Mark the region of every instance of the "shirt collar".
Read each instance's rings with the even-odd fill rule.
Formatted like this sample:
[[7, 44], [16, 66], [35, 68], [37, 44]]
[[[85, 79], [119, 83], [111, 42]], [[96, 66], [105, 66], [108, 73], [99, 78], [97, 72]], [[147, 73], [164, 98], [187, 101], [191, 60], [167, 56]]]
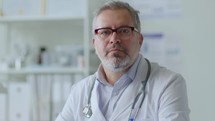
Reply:
[[135, 80], [134, 79], [138, 70], [139, 64], [142, 57], [140, 54], [139, 54], [135, 62], [132, 66], [128, 71], [127, 73], [126, 73], [131, 80]]

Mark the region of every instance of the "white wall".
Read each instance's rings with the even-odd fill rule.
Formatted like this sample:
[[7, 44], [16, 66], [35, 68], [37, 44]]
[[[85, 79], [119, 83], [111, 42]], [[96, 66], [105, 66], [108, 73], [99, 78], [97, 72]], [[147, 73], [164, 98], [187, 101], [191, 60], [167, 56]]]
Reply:
[[191, 113], [190, 115], [191, 121], [215, 121], [214, 115], [215, 101], [215, 89], [214, 85], [215, 85], [214, 73], [215, 63], [214, 65], [215, 59], [215, 46], [214, 48], [215, 42], [215, 9], [214, 4], [215, 6], [215, 1], [209, 0], [182, 0], [182, 13], [180, 18], [174, 19], [167, 19], [149, 20], [145, 20], [143, 27], [145, 30], [142, 31], [159, 31], [167, 33], [177, 33], [181, 36], [180, 41], [181, 39], [182, 60], [183, 64], [181, 73], [185, 77], [187, 84], [189, 103], [191, 109]]
[[214, 55], [215, 49], [214, 47], [215, 43], [215, 15], [214, 13], [215, 9], [214, 4], [215, 6], [215, 1], [209, 0], [189, 0], [191, 1], [184, 0], [184, 6], [186, 18], [186, 23], [184, 23], [184, 31], [186, 31], [186, 37], [183, 41], [184, 57], [184, 66], [183, 73], [187, 81], [188, 90], [189, 102], [191, 109], [191, 121], [214, 121], [215, 95], [214, 96], [215, 89], [214, 87], [215, 83], [214, 77], [215, 59], [215, 53]]
[[180, 41], [180, 45], [182, 53], [182, 63], [181, 72], [185, 79], [186, 79], [188, 92], [189, 104], [191, 109], [190, 120], [193, 121], [215, 121], [214, 115], [215, 103], [215, 89], [214, 85], [215, 85], [214, 73], [215, 63], [214, 65], [215, 59], [215, 46], [214, 48], [215, 42], [215, 9], [214, 4], [215, 6], [215, 1], [211, 0], [181, 0], [181, 9], [182, 11], [180, 16], [175, 18], [167, 17], [162, 18], [146, 19], [142, 19], [142, 31], [147, 33], [148, 32], [162, 32], [165, 34], [178, 34], [179, 39]]

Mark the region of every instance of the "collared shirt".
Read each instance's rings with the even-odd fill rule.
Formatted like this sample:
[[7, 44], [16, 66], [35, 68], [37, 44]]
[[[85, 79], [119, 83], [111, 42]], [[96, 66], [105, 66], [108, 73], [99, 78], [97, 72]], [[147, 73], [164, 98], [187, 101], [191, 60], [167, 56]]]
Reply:
[[124, 91], [128, 86], [134, 79], [136, 75], [140, 60], [141, 60], [142, 56], [138, 56], [138, 57], [134, 63], [128, 71], [128, 72], [123, 75], [115, 82], [114, 86], [111, 85], [105, 80], [103, 72], [103, 68], [101, 64], [98, 70], [97, 77], [98, 82], [99, 80], [99, 84], [97, 90], [99, 98], [99, 107], [104, 116], [105, 116], [106, 120], [109, 120], [114, 110], [118, 103], [118, 99], [119, 100], [121, 96]]
[[[141, 87], [141, 83], [145, 78], [147, 74], [147, 62], [141, 54], [135, 62], [128, 72], [119, 79], [113, 87], [107, 84], [98, 73], [99, 71], [96, 73], [98, 78], [101, 81], [96, 81], [95, 74], [87, 77], [72, 86], [71, 92], [63, 109], [57, 117], [56, 121], [127, 121], [130, 117], [131, 110], [133, 102]], [[136, 116], [135, 120], [138, 121], [189, 121], [189, 116], [190, 110], [188, 104], [188, 100], [185, 80], [181, 75], [162, 67], [155, 63], [151, 63], [151, 72], [144, 91], [145, 93], [145, 97], [142, 106]], [[90, 117], [86, 117], [86, 115], [82, 110], [87, 108], [92, 111], [92, 115]], [[138, 109], [138, 103], [137, 105], [135, 109]]]

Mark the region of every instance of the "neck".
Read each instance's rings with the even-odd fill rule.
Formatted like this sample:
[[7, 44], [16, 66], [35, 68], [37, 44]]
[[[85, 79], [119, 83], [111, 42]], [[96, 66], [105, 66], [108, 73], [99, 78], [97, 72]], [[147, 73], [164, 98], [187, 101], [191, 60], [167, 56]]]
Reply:
[[104, 69], [104, 75], [106, 79], [109, 84], [114, 85], [115, 83], [124, 73], [128, 71], [128, 69], [123, 70], [118, 72], [114, 72], [106, 68], [102, 68]]

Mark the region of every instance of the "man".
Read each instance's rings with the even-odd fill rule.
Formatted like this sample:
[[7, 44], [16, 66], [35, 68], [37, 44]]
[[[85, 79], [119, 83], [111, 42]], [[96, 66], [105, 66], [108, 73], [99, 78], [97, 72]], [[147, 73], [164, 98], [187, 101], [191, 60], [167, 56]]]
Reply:
[[97, 12], [94, 18], [93, 25], [94, 36], [92, 41], [96, 51], [96, 53], [101, 61], [101, 63], [96, 73], [87, 77], [74, 85], [71, 90], [71, 93], [62, 111], [55, 121], [133, 121], [189, 121], [189, 110], [185, 82], [182, 76], [164, 68], [154, 63], [151, 63], [139, 53], [141, 46], [143, 43], [143, 36], [140, 32], [140, 21], [138, 16], [138, 12], [126, 3], [117, 1], [110, 1], [101, 7]]

